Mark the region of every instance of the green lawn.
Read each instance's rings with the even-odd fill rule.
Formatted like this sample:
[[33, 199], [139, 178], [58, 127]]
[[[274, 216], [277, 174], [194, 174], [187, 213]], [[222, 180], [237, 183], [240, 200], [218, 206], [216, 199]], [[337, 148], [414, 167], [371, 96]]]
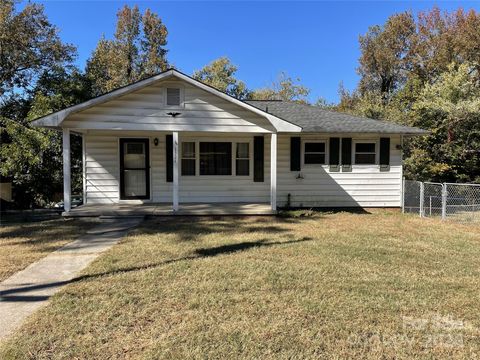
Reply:
[[480, 228], [378, 210], [371, 213], [314, 213], [304, 217], [260, 218], [160, 218], [149, 220], [91, 265], [78, 280], [53, 297], [50, 304], [31, 318], [16, 335], [0, 349], [0, 358], [70, 359], [155, 358], [171, 359], [202, 358], [224, 359], [233, 358], [472, 358], [480, 354]]
[[71, 220], [58, 219], [44, 221], [9, 224], [0, 226], [0, 281], [5, 279], [62, 246], [84, 233], [93, 224], [97, 222], [93, 220], [73, 219]]

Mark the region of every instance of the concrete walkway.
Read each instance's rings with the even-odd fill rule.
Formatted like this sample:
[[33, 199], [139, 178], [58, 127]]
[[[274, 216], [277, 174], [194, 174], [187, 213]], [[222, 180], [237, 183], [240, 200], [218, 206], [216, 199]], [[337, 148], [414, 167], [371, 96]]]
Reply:
[[70, 282], [91, 262], [103, 252], [115, 244], [126, 234], [127, 230], [136, 226], [144, 219], [140, 217], [135, 218], [109, 219], [94, 227], [85, 235], [57, 250], [0, 283], [0, 341], [12, 334], [23, 322], [25, 318], [41, 307], [45, 305], [50, 297]]

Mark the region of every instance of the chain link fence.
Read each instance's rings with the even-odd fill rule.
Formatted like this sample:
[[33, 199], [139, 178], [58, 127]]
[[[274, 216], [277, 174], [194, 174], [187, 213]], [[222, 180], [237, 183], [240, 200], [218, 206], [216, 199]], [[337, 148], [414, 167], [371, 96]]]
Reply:
[[423, 182], [408, 180], [404, 180], [403, 185], [403, 194], [402, 211], [405, 213], [412, 213], [417, 214], [422, 217], [438, 217], [447, 220], [453, 220], [458, 222], [480, 224], [480, 185], [476, 184], [435, 183], [429, 182]]

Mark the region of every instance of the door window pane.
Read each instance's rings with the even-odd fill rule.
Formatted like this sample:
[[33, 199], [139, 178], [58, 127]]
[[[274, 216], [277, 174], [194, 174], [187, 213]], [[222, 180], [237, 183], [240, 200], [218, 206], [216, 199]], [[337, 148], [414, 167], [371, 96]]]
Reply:
[[124, 143], [124, 167], [130, 169], [141, 168], [145, 168], [145, 143]]
[[124, 186], [125, 196], [129, 197], [146, 196], [146, 181], [145, 170], [124, 170]]
[[232, 144], [229, 142], [200, 142], [200, 175], [232, 175]]

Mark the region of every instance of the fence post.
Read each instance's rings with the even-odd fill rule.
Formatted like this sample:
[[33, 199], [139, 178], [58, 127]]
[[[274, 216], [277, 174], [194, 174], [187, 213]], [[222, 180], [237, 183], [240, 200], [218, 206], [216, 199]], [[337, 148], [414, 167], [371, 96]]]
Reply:
[[424, 217], [424, 183], [422, 182], [420, 182], [420, 201], [419, 208], [420, 206], [419, 213], [420, 217]]
[[402, 180], [402, 186], [401, 199], [402, 213], [406, 212], [405, 211], [405, 177], [403, 177]]
[[447, 200], [447, 185], [448, 184], [444, 183], [442, 185], [442, 220], [445, 220], [446, 218]]

